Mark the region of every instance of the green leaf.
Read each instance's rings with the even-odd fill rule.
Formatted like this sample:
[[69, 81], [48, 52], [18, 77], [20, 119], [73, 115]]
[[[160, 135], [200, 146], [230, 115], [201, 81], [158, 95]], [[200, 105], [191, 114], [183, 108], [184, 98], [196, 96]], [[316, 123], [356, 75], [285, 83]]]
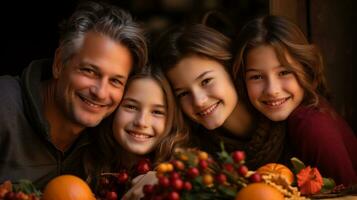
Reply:
[[13, 188], [15, 192], [20, 192], [20, 191], [26, 194], [33, 194], [37, 196], [41, 196], [41, 192], [34, 186], [30, 180], [22, 179], [15, 184], [13, 184]]
[[323, 186], [321, 192], [326, 192], [332, 190], [336, 185], [335, 181], [331, 178], [323, 178]]
[[291, 160], [291, 162], [294, 168], [294, 170], [293, 170], [295, 174], [297, 174], [303, 169], [306, 167], [304, 163], [302, 161], [295, 157], [292, 157]]

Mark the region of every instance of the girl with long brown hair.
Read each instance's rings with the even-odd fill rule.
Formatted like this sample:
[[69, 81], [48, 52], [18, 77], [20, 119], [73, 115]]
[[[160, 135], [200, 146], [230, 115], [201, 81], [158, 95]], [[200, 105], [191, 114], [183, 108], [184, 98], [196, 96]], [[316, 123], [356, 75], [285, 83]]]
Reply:
[[237, 150], [244, 150], [247, 155], [246, 163], [252, 170], [264, 164], [271, 162], [284, 162], [286, 157], [284, 141], [285, 133], [284, 124], [277, 123], [273, 123], [262, 117], [258, 117], [252, 111], [246, 101], [240, 97], [240, 92], [236, 86], [236, 81], [231, 75], [232, 67], [231, 40], [219, 32], [203, 24], [196, 24], [194, 25], [184, 26], [171, 29], [159, 38], [154, 49], [154, 59], [163, 70], [167, 76], [175, 93], [179, 103], [185, 115], [192, 124], [192, 128], [193, 145], [211, 153], [214, 157], [220, 149], [220, 143], [222, 140], [228, 153]]
[[283, 17], [273, 16], [263, 16], [255, 19], [247, 23], [239, 33], [235, 45], [237, 52], [233, 69], [233, 73], [241, 83], [241, 87], [253, 106], [263, 115], [272, 121], [279, 122], [287, 120], [288, 124], [288, 139], [293, 155], [301, 159], [308, 165], [317, 166], [324, 176], [333, 177], [338, 184], [342, 183], [346, 185], [357, 183], [357, 140], [352, 130], [348, 125], [337, 113], [328, 101], [329, 97], [324, 74], [322, 57], [316, 45], [310, 44], [298, 26]]
[[117, 172], [124, 170], [131, 172], [130, 174], [135, 174], [135, 167], [138, 161], [145, 159], [149, 159], [154, 168], [159, 162], [169, 161], [174, 152], [175, 148], [184, 145], [187, 139], [187, 133], [180, 111], [175, 102], [175, 99], [169, 84], [165, 77], [158, 68], [147, 67], [131, 76], [127, 84], [123, 98], [115, 113], [93, 130], [92, 138], [94, 139], [92, 148], [88, 151], [87, 160], [87, 171], [89, 175], [89, 181], [95, 189], [99, 183], [98, 178], [104, 172]]

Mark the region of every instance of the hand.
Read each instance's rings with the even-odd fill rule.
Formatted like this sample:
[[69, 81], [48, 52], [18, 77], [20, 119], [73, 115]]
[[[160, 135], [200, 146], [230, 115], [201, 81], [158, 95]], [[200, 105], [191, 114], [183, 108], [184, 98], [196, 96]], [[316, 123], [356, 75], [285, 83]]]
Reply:
[[132, 188], [123, 196], [122, 200], [140, 200], [143, 196], [144, 198], [143, 187], [144, 185], [149, 184], [155, 184], [159, 181], [158, 180], [156, 176], [156, 171], [149, 171], [148, 173], [135, 177], [132, 181]]

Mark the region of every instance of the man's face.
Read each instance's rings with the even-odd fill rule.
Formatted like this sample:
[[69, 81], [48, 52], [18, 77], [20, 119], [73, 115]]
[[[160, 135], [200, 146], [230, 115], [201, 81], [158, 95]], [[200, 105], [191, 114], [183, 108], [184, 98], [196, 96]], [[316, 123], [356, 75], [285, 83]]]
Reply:
[[59, 56], [56, 56], [56, 60], [53, 68], [53, 74], [56, 81], [55, 96], [56, 105], [58, 105], [59, 109], [65, 120], [80, 127], [91, 127], [95, 126], [104, 118], [114, 111], [122, 98], [125, 85], [133, 64], [132, 56], [128, 48], [99, 33], [90, 32], [86, 34], [82, 45], [67, 63], [65, 66], [61, 64]]

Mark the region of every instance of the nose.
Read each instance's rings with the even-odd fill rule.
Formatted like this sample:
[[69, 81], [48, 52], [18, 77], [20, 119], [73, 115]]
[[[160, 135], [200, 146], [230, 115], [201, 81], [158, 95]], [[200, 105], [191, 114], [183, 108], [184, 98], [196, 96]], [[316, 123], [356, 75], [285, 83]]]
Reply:
[[107, 97], [108, 93], [108, 84], [103, 80], [99, 80], [93, 84], [90, 89], [90, 93], [95, 97], [98, 99], [105, 99]]
[[150, 123], [150, 115], [147, 113], [143, 111], [144, 112], [138, 112], [134, 120], [134, 126], [144, 128], [148, 127], [148, 126]]
[[281, 85], [279, 81], [280, 80], [277, 80], [273, 78], [269, 78], [267, 81], [265, 89], [265, 92], [268, 96], [275, 97], [279, 95], [281, 89]]
[[194, 105], [198, 106], [196, 107], [201, 107], [205, 105], [205, 101], [206, 102], [208, 98], [206, 93], [204, 91], [200, 90], [196, 90], [195, 92], [194, 90], [192, 96]]

